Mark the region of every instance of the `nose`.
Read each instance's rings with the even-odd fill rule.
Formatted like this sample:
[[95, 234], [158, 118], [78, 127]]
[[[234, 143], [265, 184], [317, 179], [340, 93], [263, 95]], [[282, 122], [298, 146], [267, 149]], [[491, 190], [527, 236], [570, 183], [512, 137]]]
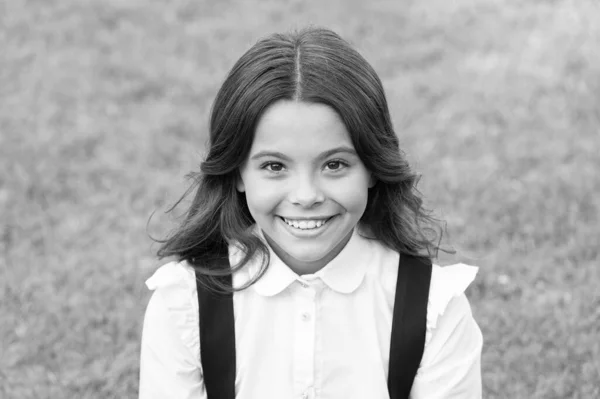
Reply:
[[324, 194], [321, 188], [320, 182], [313, 176], [308, 175], [297, 179], [291, 183], [292, 185], [289, 198], [291, 203], [305, 207], [311, 207], [317, 204], [324, 202], [325, 198]]

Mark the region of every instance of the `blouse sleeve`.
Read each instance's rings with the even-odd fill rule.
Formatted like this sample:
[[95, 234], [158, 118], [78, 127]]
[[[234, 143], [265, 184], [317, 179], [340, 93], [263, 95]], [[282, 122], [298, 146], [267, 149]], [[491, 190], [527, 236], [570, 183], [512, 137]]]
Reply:
[[473, 280], [477, 272], [476, 267], [460, 264], [444, 267], [434, 266], [431, 283], [428, 307], [426, 343], [422, 361], [414, 381], [410, 399], [452, 399], [478, 399], [482, 397], [480, 360], [482, 347], [482, 334], [472, 315], [470, 306], [464, 291]]
[[193, 271], [182, 264], [172, 262], [163, 266], [145, 283], [154, 292], [148, 304], [144, 320], [141, 347], [139, 399], [175, 398], [188, 399], [206, 399], [199, 354], [198, 320], [197, 303]]

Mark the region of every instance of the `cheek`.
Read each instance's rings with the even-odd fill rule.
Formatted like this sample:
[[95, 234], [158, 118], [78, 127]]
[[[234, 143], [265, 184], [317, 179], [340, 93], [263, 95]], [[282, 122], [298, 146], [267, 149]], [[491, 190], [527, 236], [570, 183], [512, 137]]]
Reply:
[[356, 190], [347, 194], [345, 202], [345, 206], [349, 211], [362, 214], [365, 211], [368, 198], [368, 192], [366, 189], [358, 191]]
[[277, 185], [259, 180], [255, 180], [250, 184], [246, 184], [246, 201], [251, 212], [268, 212], [281, 201], [281, 191], [277, 189]]
[[334, 187], [332, 185], [332, 195], [338, 203], [344, 206], [347, 211], [356, 213], [357, 212], [361, 213], [365, 210], [368, 198], [368, 179], [361, 178], [363, 177], [358, 175], [358, 177], [347, 181]]

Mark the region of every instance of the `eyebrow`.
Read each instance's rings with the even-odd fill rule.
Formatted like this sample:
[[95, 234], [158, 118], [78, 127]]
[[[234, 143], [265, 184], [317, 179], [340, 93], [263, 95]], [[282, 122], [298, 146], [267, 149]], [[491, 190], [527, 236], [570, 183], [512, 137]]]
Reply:
[[[326, 158], [334, 154], [341, 153], [346, 153], [352, 155], [357, 156], [356, 152], [353, 148], [345, 146], [341, 146], [326, 151], [320, 154], [318, 158]], [[260, 151], [252, 156], [250, 159], [254, 160], [259, 159], [265, 157], [276, 157], [285, 160], [289, 160], [289, 157], [283, 153], [276, 151]]]

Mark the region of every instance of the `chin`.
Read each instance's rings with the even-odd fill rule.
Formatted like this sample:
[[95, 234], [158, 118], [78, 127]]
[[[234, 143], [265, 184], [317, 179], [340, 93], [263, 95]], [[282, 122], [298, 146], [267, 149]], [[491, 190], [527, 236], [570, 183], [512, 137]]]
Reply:
[[311, 263], [318, 262], [327, 257], [328, 254], [330, 253], [332, 249], [322, 251], [318, 251], [307, 249], [302, 251], [294, 250], [287, 251], [284, 249], [285, 253], [289, 256], [301, 262], [306, 263]]
[[288, 255], [289, 255], [295, 259], [300, 262], [307, 263], [313, 263], [321, 261], [327, 255], [320, 256], [316, 256], [313, 254], [299, 254], [297, 255], [292, 253], [292, 254], [288, 253]]

